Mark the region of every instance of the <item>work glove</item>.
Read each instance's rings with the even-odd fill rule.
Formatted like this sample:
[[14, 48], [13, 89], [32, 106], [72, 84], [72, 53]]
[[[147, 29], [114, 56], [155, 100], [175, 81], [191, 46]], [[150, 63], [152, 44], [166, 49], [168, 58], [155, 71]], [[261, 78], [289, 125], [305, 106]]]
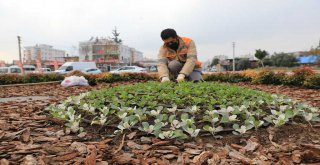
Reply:
[[178, 81], [176, 82], [181, 82], [185, 81], [185, 75], [183, 74], [179, 74], [176, 80]]
[[161, 82], [162, 83], [166, 82], [170, 82], [170, 79], [167, 77], [162, 77]]

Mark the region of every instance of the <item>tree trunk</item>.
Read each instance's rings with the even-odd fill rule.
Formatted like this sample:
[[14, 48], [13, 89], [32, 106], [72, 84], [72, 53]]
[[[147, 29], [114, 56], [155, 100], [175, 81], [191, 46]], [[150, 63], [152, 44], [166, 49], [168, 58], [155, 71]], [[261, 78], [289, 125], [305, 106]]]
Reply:
[[262, 60], [260, 60], [261, 63], [263, 68], [264, 68], [264, 65]]

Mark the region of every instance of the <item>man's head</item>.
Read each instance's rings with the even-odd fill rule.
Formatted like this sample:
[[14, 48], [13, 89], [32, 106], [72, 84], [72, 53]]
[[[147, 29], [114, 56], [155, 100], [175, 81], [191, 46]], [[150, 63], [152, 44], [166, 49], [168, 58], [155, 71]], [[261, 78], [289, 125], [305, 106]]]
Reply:
[[167, 28], [169, 29], [164, 29], [161, 33], [161, 37], [164, 42], [165, 45], [170, 48], [174, 50], [177, 50], [179, 46], [179, 43], [178, 36], [175, 30], [173, 29]]

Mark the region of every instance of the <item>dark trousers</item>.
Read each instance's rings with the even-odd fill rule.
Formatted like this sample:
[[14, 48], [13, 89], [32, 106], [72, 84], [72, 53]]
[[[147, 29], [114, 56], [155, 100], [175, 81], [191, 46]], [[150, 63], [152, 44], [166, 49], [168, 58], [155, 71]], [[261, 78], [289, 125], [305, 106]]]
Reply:
[[[168, 62], [168, 67], [170, 74], [171, 75], [175, 78], [177, 77], [179, 73], [182, 69], [183, 68], [183, 64], [176, 60], [175, 60]], [[190, 73], [190, 75], [186, 77], [187, 80], [192, 81], [202, 81], [202, 74], [201, 69], [194, 69], [192, 73]]]

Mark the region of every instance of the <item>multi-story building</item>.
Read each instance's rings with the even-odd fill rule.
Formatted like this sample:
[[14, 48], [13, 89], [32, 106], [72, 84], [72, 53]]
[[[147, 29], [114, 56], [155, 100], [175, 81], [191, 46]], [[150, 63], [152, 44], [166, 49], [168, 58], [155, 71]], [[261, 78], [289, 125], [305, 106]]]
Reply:
[[0, 67], [5, 67], [6, 66], [5, 61], [0, 60]]
[[33, 61], [39, 60], [43, 62], [48, 61], [59, 61], [63, 62], [64, 60], [65, 55], [65, 51], [56, 49], [53, 48], [53, 46], [42, 44], [36, 44], [38, 45], [24, 47], [24, 61], [25, 63], [29, 63], [31, 64], [35, 62]]
[[109, 70], [120, 67], [121, 66], [129, 65], [139, 60], [143, 60], [143, 56], [142, 52], [135, 50], [135, 49], [125, 45], [119, 44], [110, 39], [104, 38], [91, 38], [90, 40], [82, 42], [79, 43], [79, 61], [94, 61], [97, 63], [97, 67], [98, 67], [103, 70]]

